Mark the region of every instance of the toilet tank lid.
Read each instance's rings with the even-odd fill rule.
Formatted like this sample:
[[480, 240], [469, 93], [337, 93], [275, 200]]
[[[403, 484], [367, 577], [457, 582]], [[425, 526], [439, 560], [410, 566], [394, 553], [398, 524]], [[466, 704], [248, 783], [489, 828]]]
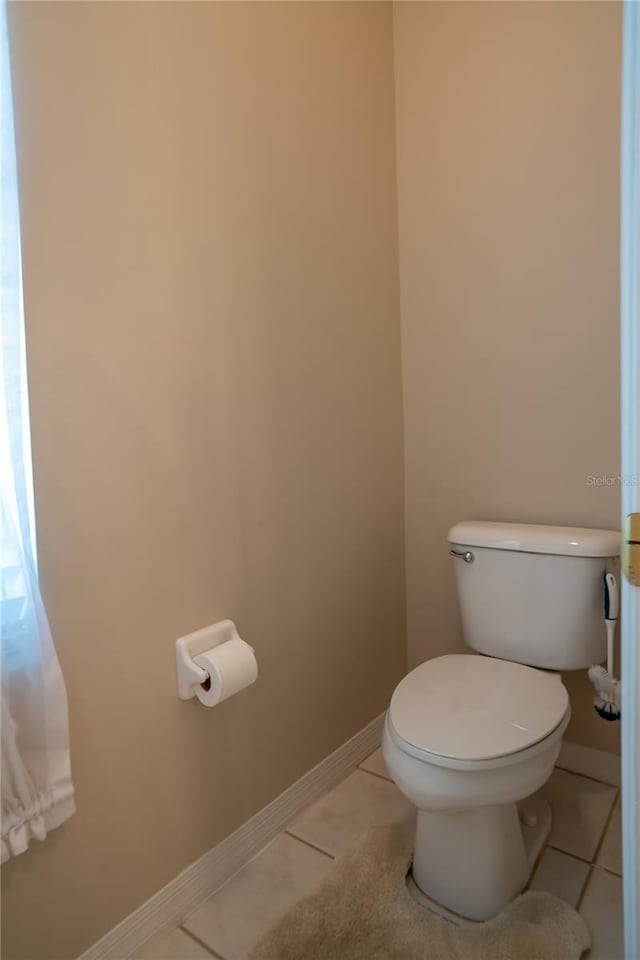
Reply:
[[621, 538], [620, 531], [598, 529], [484, 521], [464, 521], [456, 524], [449, 530], [448, 540], [451, 545], [483, 547], [510, 551], [587, 557], [614, 557], [619, 555]]

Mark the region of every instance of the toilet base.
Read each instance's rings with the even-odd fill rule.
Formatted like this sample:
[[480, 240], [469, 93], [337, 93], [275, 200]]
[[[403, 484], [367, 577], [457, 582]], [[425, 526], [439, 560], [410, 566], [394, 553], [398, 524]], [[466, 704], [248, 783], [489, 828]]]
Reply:
[[525, 888], [535, 868], [551, 828], [551, 813], [548, 803], [537, 793], [524, 801], [451, 812], [418, 811], [416, 843], [412, 872], [413, 883], [408, 885], [417, 902], [432, 901], [455, 921], [482, 921], [494, 916]]

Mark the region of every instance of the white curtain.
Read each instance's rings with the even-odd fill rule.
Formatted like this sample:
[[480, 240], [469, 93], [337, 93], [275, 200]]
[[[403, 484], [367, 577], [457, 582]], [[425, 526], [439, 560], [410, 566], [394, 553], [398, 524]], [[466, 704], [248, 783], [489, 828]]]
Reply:
[[5, 1], [0, 0], [0, 129], [1, 143], [0, 196], [0, 571], [1, 711], [1, 862], [26, 850], [32, 836], [41, 840], [75, 811], [70, 770], [66, 690], [39, 590], [36, 554], [22, 296], [19, 217], [14, 128]]

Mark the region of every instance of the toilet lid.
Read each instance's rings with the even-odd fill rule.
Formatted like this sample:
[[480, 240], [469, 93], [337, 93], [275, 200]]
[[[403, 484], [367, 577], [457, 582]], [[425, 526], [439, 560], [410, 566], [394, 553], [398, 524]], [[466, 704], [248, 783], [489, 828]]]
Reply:
[[394, 692], [389, 709], [389, 719], [397, 735], [411, 746], [435, 755], [458, 760], [488, 760], [523, 750], [548, 736], [562, 721], [568, 709], [568, 695], [559, 675], [523, 665], [478, 655], [449, 655], [436, 658], [421, 664], [403, 679]]

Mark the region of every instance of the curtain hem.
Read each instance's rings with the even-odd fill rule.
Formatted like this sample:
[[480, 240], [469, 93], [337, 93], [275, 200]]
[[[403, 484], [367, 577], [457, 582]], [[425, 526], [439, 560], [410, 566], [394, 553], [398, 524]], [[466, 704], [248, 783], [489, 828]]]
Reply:
[[44, 840], [48, 832], [59, 826], [75, 813], [74, 789], [70, 780], [65, 784], [57, 785], [52, 792], [42, 797], [26, 811], [8, 819], [13, 822], [3, 824], [1, 841], [0, 862], [4, 863], [9, 859], [26, 851], [32, 839]]

